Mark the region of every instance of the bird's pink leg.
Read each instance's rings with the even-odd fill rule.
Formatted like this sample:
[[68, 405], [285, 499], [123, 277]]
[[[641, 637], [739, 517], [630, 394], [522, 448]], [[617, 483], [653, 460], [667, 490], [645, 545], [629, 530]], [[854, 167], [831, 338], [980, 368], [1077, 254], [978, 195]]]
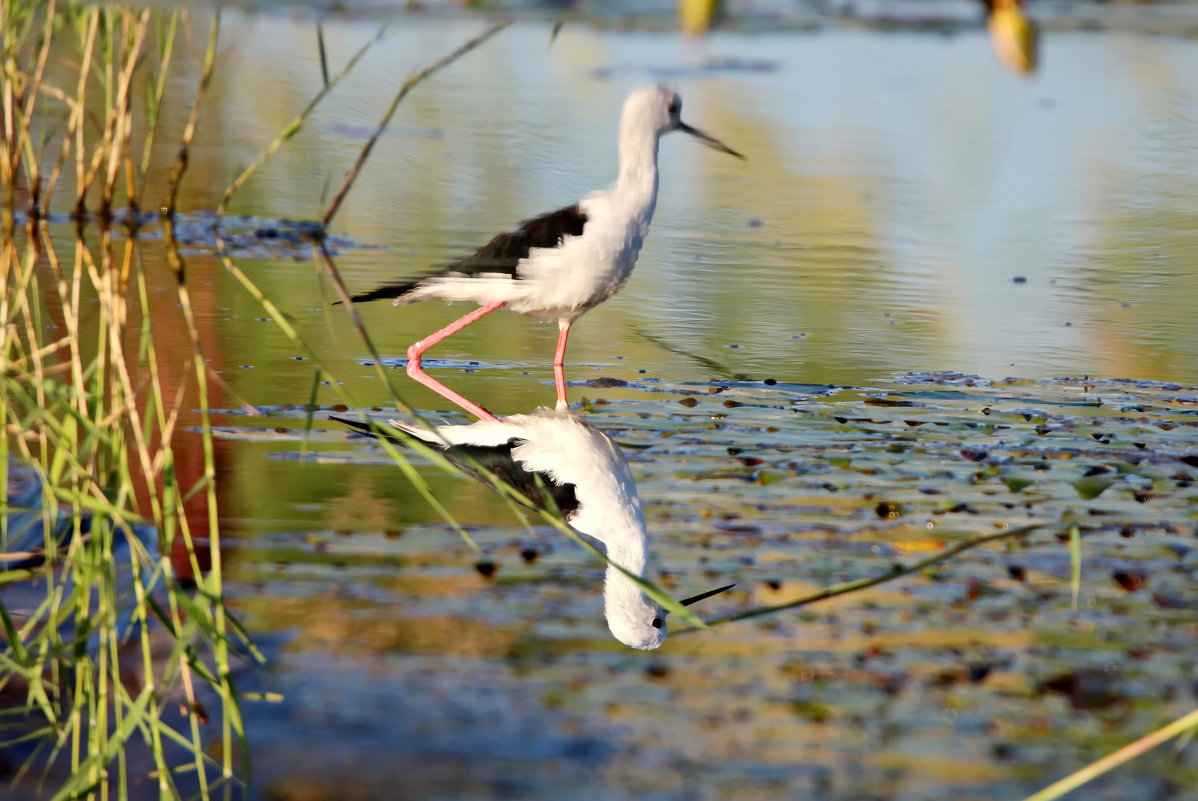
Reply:
[[568, 408], [564, 374], [564, 358], [569, 331], [571, 323], [567, 321], [559, 321], [559, 336], [554, 361], [554, 368], [555, 386], [557, 394], [557, 401], [556, 408], [560, 410]]
[[486, 315], [504, 305], [504, 301], [493, 301], [479, 307], [438, 331], [410, 346], [407, 352], [408, 358], [406, 372], [412, 378], [481, 420], [488, 421], [498, 420], [492, 414], [437, 381], [422, 370], [421, 365], [423, 352]]
[[562, 366], [564, 363], [564, 358], [571, 322], [567, 321], [559, 321], [559, 334], [554, 361], [554, 366]]

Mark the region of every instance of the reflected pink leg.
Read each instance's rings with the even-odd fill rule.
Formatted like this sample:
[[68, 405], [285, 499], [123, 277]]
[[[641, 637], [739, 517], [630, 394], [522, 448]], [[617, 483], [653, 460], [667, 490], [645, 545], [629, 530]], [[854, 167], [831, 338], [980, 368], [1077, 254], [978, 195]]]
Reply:
[[569, 404], [567, 399], [564, 375], [564, 367], [559, 364], [553, 366], [557, 396], [556, 409], [561, 410], [568, 409]]
[[563, 365], [569, 331], [571, 323], [567, 321], [559, 321], [559, 337], [554, 362], [554, 373], [557, 396], [556, 408], [560, 410], [568, 408]]
[[422, 354], [429, 348], [504, 305], [504, 301], [495, 301], [479, 307], [442, 329], [410, 346], [407, 352], [408, 360], [406, 371], [410, 377], [482, 420], [493, 421], [497, 419], [483, 408], [473, 403], [434, 379], [421, 369]]

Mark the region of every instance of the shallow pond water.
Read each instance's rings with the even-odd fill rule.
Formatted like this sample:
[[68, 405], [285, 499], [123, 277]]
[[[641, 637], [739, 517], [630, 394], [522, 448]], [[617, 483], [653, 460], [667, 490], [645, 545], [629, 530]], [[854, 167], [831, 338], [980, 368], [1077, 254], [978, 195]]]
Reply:
[[[576, 324], [566, 371], [576, 409], [626, 449], [650, 525], [650, 575], [679, 597], [735, 580], [737, 590], [708, 602], [708, 618], [785, 602], [837, 582], [881, 574], [971, 536], [1036, 522], [1047, 528], [861, 593], [704, 632], [674, 632], [658, 652], [635, 653], [612, 640], [601, 618], [602, 565], [554, 530], [524, 527], [488, 489], [423, 466], [428, 483], [484, 550], [493, 572], [417, 494], [378, 448], [322, 421], [327, 413], [382, 412], [390, 396], [307, 249], [232, 252], [330, 369], [321, 373], [197, 238], [183, 250], [211, 365], [229, 386], [213, 389], [228, 600], [272, 661], [266, 673], [244, 667], [238, 681], [283, 699], [246, 704], [255, 798], [895, 799], [1015, 799], [1192, 709], [1198, 696], [1195, 501], [1198, 388], [1198, 183], [1190, 179], [1198, 150], [1198, 41], [1124, 32], [1071, 30], [1048, 37], [1040, 74], [1021, 81], [999, 67], [981, 28], [888, 31], [857, 28], [718, 34], [696, 43], [674, 35], [567, 25], [550, 47], [548, 23], [517, 24], [410, 94], [336, 221], [336, 266], [355, 292], [467, 253], [516, 221], [568, 203], [613, 178], [615, 116], [629, 88], [658, 78], [678, 85], [688, 120], [748, 155], [742, 163], [673, 136], [663, 141], [661, 198], [647, 244], [625, 289]], [[234, 203], [251, 243], [271, 219], [312, 219], [357, 154], [399, 81], [486, 27], [479, 19], [403, 17]], [[321, 86], [311, 18], [230, 12], [182, 209], [200, 216]], [[551, 403], [553, 327], [501, 312], [429, 352], [431, 373], [499, 415]], [[410, 405], [456, 423], [466, 418], [403, 376], [404, 349], [466, 309], [374, 303], [359, 309], [395, 386]], [[1176, 757], [1162, 749], [1095, 783], [1089, 798], [1185, 798], [1198, 779], [1192, 747]], [[169, 323], [174, 281], [150, 226], [135, 250], [165, 313], [154, 327], [161, 346], [187, 346]], [[333, 65], [377, 33], [378, 19], [325, 22]], [[1067, 536], [1075, 523], [1082, 541], [1081, 586], [1074, 599]], [[64, 253], [75, 245], [65, 226], [53, 233]]]
[[[549, 48], [547, 26], [527, 24], [510, 29], [408, 97], [337, 219], [335, 231], [374, 248], [344, 253], [337, 263], [354, 291], [463, 255], [520, 220], [571, 202], [614, 178], [615, 118], [627, 89], [653, 79], [671, 80], [684, 95], [686, 117], [747, 153], [748, 162], [733, 160], [674, 135], [662, 141], [662, 195], [637, 269], [620, 294], [579, 321], [570, 359], [676, 376], [726, 377], [734, 373], [792, 381], [852, 383], [907, 370], [951, 370], [995, 377], [1124, 376], [1186, 381], [1198, 378], [1198, 322], [1195, 316], [1198, 188], [1175, 177], [1191, 166], [1196, 142], [1198, 46], [1187, 40], [1104, 32], [1064, 33], [1047, 39], [1043, 71], [1032, 80], [1018, 80], [998, 66], [981, 29], [945, 34], [828, 29], [808, 34], [718, 35], [696, 44], [667, 33], [606, 32], [568, 25]], [[482, 30], [481, 22], [403, 19], [235, 201], [234, 212], [310, 219], [353, 161], [397, 80]], [[185, 209], [211, 210], [220, 191], [320, 87], [311, 21], [267, 16], [235, 20], [214, 83], [214, 115], [201, 130]], [[499, 313], [429, 355], [501, 365], [510, 382], [482, 372], [454, 379], [499, 413], [540, 403], [555, 330], [522, 317]], [[210, 275], [220, 304], [208, 312], [220, 335], [225, 370], [251, 365], [235, 382], [260, 403], [293, 402], [303, 368], [272, 325], [251, 325], [261, 313], [215, 265], [198, 258], [191, 271]], [[307, 263], [252, 261], [253, 278], [351, 380], [361, 353]], [[428, 303], [399, 311], [377, 302], [361, 309], [383, 355], [401, 357], [407, 345], [463, 311]], [[378, 22], [330, 24], [325, 31], [334, 65], [376, 33]], [[435, 397], [416, 387], [405, 394], [419, 407], [431, 407]]]

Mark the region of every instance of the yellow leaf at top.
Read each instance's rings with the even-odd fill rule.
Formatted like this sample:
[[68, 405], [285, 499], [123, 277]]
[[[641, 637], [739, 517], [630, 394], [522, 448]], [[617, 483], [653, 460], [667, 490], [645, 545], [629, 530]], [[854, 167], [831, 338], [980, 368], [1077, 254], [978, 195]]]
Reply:
[[1029, 18], [1016, 0], [996, 0], [988, 20], [988, 28], [993, 46], [1001, 62], [1011, 71], [1023, 75], [1031, 75], [1037, 69], [1039, 32], [1036, 23]]
[[679, 21], [681, 29], [685, 34], [692, 36], [702, 36], [714, 25], [722, 10], [722, 0], [679, 0]]

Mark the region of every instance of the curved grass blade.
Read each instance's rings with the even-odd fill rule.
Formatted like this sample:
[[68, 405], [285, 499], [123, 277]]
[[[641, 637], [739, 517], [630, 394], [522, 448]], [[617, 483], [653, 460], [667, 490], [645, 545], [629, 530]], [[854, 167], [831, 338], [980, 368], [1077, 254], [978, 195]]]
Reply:
[[1070, 792], [1179, 735], [1189, 735], [1198, 729], [1198, 708], [1191, 712], [1063, 778], [1040, 791], [1024, 799], [1024, 801], [1055, 801]]
[[883, 584], [951, 559], [963, 552], [982, 545], [1006, 539], [1027, 536], [1045, 527], [1044, 524], [1030, 524], [1023, 526], [976, 537], [946, 548], [930, 557], [907, 566], [897, 565], [889, 572], [878, 576], [842, 583], [785, 603], [752, 609], [706, 622], [708, 627], [758, 617], [801, 607], [819, 601]]

